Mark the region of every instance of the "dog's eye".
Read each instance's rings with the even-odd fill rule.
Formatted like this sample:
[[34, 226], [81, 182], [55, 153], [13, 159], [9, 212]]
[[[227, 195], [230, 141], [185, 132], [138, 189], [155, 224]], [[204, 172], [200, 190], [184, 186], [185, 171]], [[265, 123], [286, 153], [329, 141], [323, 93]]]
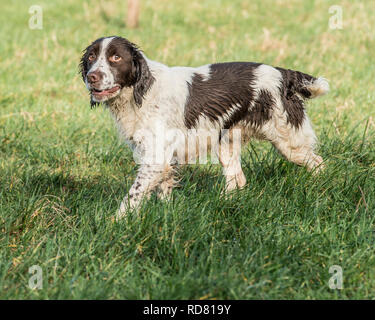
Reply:
[[96, 57], [95, 54], [94, 55], [93, 53], [89, 55], [88, 58], [89, 61], [94, 61]]
[[119, 62], [122, 58], [119, 56], [115, 54], [115, 55], [112, 56], [108, 59], [112, 62]]

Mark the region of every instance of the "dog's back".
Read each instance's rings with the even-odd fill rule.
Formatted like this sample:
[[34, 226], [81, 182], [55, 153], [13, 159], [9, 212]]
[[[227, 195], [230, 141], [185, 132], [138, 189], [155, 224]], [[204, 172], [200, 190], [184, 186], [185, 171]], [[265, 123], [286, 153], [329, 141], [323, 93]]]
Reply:
[[317, 78], [301, 72], [273, 67], [263, 64], [247, 62], [229, 62], [209, 65], [209, 74], [204, 76], [198, 72], [194, 73], [188, 83], [189, 93], [185, 106], [185, 123], [188, 128], [196, 127], [201, 117], [211, 122], [218, 122], [224, 130], [230, 128], [242, 121], [254, 128], [259, 128], [266, 122], [270, 120], [276, 108], [282, 108], [287, 115], [287, 121], [297, 128], [301, 126], [305, 115], [304, 106], [304, 99], [313, 98], [326, 93], [329, 89], [328, 83], [322, 78]]

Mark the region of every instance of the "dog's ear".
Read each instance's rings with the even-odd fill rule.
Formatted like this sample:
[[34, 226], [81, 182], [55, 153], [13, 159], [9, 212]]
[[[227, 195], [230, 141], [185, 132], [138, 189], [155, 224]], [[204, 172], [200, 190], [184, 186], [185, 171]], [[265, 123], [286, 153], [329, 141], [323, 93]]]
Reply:
[[141, 107], [144, 96], [152, 85], [155, 80], [150, 71], [146, 61], [141, 53], [137, 50], [134, 54], [133, 59], [135, 70], [136, 81], [134, 87], [134, 93], [133, 93], [136, 104]]
[[90, 46], [88, 47], [82, 51], [82, 56], [80, 60], [79, 67], [78, 65], [79, 72], [77, 73], [81, 74], [83, 81], [85, 81], [85, 77], [87, 73], [87, 63], [88, 49]]
[[[81, 75], [84, 82], [85, 82], [85, 78], [87, 73], [87, 49], [85, 49], [79, 65], [79, 72]], [[95, 108], [95, 107], [99, 106], [99, 103], [93, 100], [91, 96], [90, 99], [90, 103], [91, 109]]]
[[[87, 73], [87, 69], [88, 69], [87, 63], [88, 49], [90, 46], [83, 50], [81, 59], [78, 67], [79, 71], [78, 73], [81, 75], [83, 81], [85, 82], [85, 78]], [[94, 101], [93, 100], [90, 96], [90, 105], [92, 109], [99, 105], [99, 103]]]

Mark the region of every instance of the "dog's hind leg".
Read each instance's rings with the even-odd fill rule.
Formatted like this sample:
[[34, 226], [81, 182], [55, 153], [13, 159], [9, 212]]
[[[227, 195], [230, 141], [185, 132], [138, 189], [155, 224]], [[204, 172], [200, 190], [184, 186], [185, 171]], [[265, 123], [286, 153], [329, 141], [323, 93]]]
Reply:
[[317, 139], [306, 114], [300, 127], [291, 126], [285, 120], [281, 126], [279, 122], [276, 127], [276, 131], [270, 139], [272, 143], [279, 152], [288, 160], [298, 165], [305, 166], [309, 171], [316, 170], [318, 171], [323, 169], [323, 158], [315, 153], [315, 148]]
[[272, 118], [262, 131], [284, 157], [296, 164], [306, 166], [308, 170], [314, 170], [316, 172], [323, 168], [323, 159], [315, 153], [316, 137], [305, 111], [304, 104], [305, 100], [317, 97], [326, 94], [329, 90], [329, 83], [322, 77], [318, 78], [296, 71], [277, 68], [282, 76], [279, 86], [279, 94], [274, 95], [275, 104]]

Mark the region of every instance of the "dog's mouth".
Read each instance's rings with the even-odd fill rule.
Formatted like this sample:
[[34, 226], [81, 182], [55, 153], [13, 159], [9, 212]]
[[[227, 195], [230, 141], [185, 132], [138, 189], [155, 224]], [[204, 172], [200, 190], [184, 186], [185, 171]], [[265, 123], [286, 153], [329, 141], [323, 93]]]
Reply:
[[119, 85], [117, 85], [113, 87], [108, 89], [100, 90], [95, 88], [91, 88], [90, 91], [92, 95], [99, 98], [103, 97], [107, 97], [112, 95], [121, 89]]

